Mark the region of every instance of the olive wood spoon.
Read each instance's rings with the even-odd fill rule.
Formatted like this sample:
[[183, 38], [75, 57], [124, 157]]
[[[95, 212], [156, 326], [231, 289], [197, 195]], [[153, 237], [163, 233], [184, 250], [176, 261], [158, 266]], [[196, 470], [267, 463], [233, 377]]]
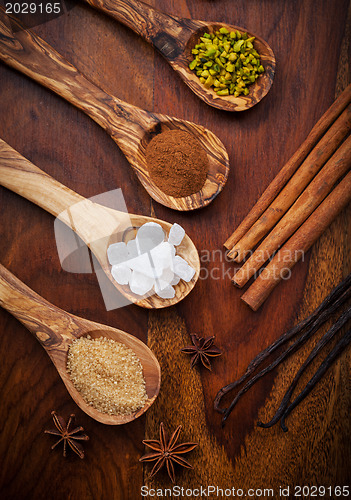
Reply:
[[[139, 179], [152, 198], [163, 205], [178, 210], [191, 210], [205, 206], [213, 200], [222, 189], [227, 179], [229, 171], [229, 159], [225, 148], [219, 139], [207, 129], [193, 123], [164, 115], [145, 111], [108, 94], [88, 80], [72, 65], [43, 40], [29, 30], [25, 30], [23, 26], [12, 17], [6, 15], [0, 6], [0, 59], [12, 67], [22, 72], [55, 92], [82, 110], [104, 128], [124, 153]], [[149, 176], [145, 156], [146, 147], [153, 137], [163, 131], [172, 129], [185, 130], [197, 138], [207, 153], [209, 164], [209, 171], [203, 188], [195, 194], [180, 198], [175, 198], [166, 194], [158, 188]], [[13, 33], [11, 26], [17, 30]]]
[[145, 216], [129, 214], [112, 209], [93, 202], [79, 195], [51, 177], [22, 156], [5, 142], [0, 139], [0, 184], [36, 204], [56, 217], [73, 230], [87, 245], [95, 256], [103, 271], [119, 292], [131, 302], [146, 308], [162, 308], [176, 304], [189, 294], [193, 288], [199, 276], [200, 268], [199, 256], [196, 248], [189, 236], [185, 235], [181, 244], [177, 248], [177, 254], [184, 258], [195, 270], [194, 276], [190, 282], [181, 281], [175, 287], [175, 297], [171, 299], [163, 299], [154, 294], [139, 296], [132, 293], [128, 285], [123, 286], [118, 284], [111, 275], [111, 268], [107, 256], [107, 249], [110, 244], [119, 241], [125, 241], [126, 232], [132, 227], [139, 227], [143, 224], [150, 221], [159, 223], [167, 234], [171, 228], [171, 224], [161, 220]]
[[[3, 266], [0, 263], [0, 305], [14, 316], [34, 335], [44, 348], [50, 357], [72, 398], [81, 409], [91, 417], [104, 424], [115, 425], [125, 424], [139, 417], [150, 407], [157, 397], [160, 387], [161, 375], [159, 363], [151, 350], [142, 342], [133, 336], [123, 331], [73, 315], [51, 304], [23, 283]], [[129, 415], [110, 415], [99, 411], [86, 403], [73, 384], [66, 368], [67, 364], [67, 354], [71, 343], [75, 339], [89, 334], [92, 338], [107, 337], [123, 344], [132, 349], [142, 364], [148, 399], [143, 407]]]
[[[124, 24], [141, 36], [158, 50], [196, 95], [208, 104], [216, 108], [228, 111], [242, 111], [250, 108], [259, 102], [268, 92], [272, 84], [275, 70], [275, 57], [273, 51], [266, 41], [244, 28], [217, 22], [207, 22], [168, 15], [138, 0], [82, 0]], [[189, 69], [189, 64], [193, 58], [191, 51], [198, 42], [199, 38], [206, 32], [212, 33], [224, 27], [231, 31], [247, 32], [250, 37], [255, 36], [254, 47], [260, 54], [265, 71], [254, 84], [249, 87], [250, 93], [246, 96], [218, 96], [213, 89], [207, 89], [199, 80], [195, 73]]]

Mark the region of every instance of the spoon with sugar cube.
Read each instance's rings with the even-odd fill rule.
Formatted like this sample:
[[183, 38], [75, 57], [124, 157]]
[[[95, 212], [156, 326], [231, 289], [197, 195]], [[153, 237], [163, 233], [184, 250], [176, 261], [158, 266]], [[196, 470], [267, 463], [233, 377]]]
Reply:
[[130, 302], [146, 308], [162, 308], [176, 304], [190, 293], [199, 277], [200, 266], [199, 255], [194, 244], [181, 226], [173, 225], [161, 220], [145, 216], [124, 213], [88, 200], [61, 184], [27, 160], [0, 138], [0, 184], [40, 206], [63, 222], [70, 228], [84, 241], [98, 261], [99, 267], [122, 296]]

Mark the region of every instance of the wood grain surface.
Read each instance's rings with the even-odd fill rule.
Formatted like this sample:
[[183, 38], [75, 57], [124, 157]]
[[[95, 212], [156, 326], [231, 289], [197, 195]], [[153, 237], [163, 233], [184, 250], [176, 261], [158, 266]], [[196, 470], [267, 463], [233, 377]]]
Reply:
[[[256, 106], [242, 114], [222, 112], [200, 101], [156, 52], [132, 31], [86, 5], [77, 3], [67, 14], [33, 29], [79, 70], [111, 94], [142, 108], [195, 122], [212, 130], [221, 140], [229, 152], [231, 171], [223, 192], [209, 206], [200, 211], [179, 213], [153, 202], [131, 170], [124, 155], [106, 133], [78, 109], [16, 71], [0, 63], [0, 137], [44, 171], [86, 198], [121, 187], [130, 213], [143, 214], [182, 224], [199, 250], [202, 266], [200, 279], [192, 293], [181, 304], [166, 310], [149, 312], [134, 305], [107, 312], [94, 274], [72, 274], [62, 271], [56, 249], [52, 216], [10, 191], [1, 188], [0, 262], [45, 299], [73, 314], [132, 333], [151, 347], [161, 364], [162, 382], [159, 398], [145, 416], [122, 427], [105, 426], [90, 419], [74, 403], [44, 350], [22, 325], [5, 311], [0, 310], [0, 457], [0, 497], [7, 499], [98, 499], [137, 500], [143, 484], [169, 488], [170, 482], [164, 472], [149, 482], [149, 469], [137, 461], [144, 452], [142, 439], [155, 437], [161, 420], [169, 431], [182, 424], [181, 441], [199, 441], [199, 445], [188, 457], [195, 470], [176, 470], [178, 486], [189, 487], [212, 484], [223, 487], [262, 488], [302, 485], [346, 486], [350, 479], [351, 457], [350, 433], [351, 385], [351, 352], [345, 353], [314, 391], [287, 420], [288, 434], [276, 427], [268, 430], [256, 428], [256, 420], [268, 421], [315, 339], [243, 398], [223, 429], [220, 425], [221, 416], [213, 411], [213, 400], [219, 388], [240, 376], [251, 359], [292, 325], [307, 315], [350, 270], [350, 208], [344, 211], [300, 263], [296, 265], [291, 279], [277, 287], [258, 313], [254, 313], [240, 301], [241, 291], [232, 286], [233, 264], [226, 262], [221, 244], [246, 215], [272, 179], [300, 145], [318, 119], [350, 80], [350, 13], [348, 0], [263, 0], [152, 0], [147, 3], [173, 15], [243, 26], [267, 40], [278, 60], [274, 83], [268, 95]], [[59, 449], [51, 451], [52, 439], [42, 431], [51, 427], [52, 409], [67, 418], [72, 411], [91, 439], [84, 445], [86, 457], [83, 461], [71, 453], [65, 460]], [[214, 335], [224, 355], [214, 360], [212, 373], [190, 368], [189, 358], [178, 351], [188, 343], [191, 331], [203, 336]]]

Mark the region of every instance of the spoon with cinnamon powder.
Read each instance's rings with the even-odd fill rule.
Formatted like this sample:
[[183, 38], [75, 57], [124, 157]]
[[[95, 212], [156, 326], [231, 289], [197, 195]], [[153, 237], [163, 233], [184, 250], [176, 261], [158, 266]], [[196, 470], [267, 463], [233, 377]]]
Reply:
[[[153, 199], [166, 206], [178, 210], [192, 210], [205, 206], [213, 200], [223, 188], [229, 174], [229, 160], [227, 152], [219, 138], [207, 129], [188, 121], [161, 114], [149, 112], [110, 95], [92, 83], [43, 40], [29, 30], [25, 29], [16, 19], [5, 14], [4, 9], [0, 8], [0, 59], [12, 67], [22, 72], [55, 92], [82, 110], [106, 130], [125, 155], [140, 181]], [[195, 174], [195, 182], [190, 183], [192, 193], [185, 194], [176, 190], [172, 195], [163, 191], [160, 183], [151, 163], [151, 174], [147, 162], [146, 154], [148, 146], [154, 137], [169, 131], [182, 131], [186, 135], [189, 151], [204, 158], [200, 177]], [[191, 155], [185, 162], [185, 169], [192, 169]], [[177, 168], [179, 163], [174, 159], [172, 165]]]

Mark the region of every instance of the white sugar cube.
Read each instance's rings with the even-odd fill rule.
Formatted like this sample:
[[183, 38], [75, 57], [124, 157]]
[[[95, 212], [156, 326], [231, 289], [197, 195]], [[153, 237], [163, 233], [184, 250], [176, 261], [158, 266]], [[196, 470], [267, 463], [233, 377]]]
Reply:
[[139, 272], [134, 270], [132, 273], [129, 284], [132, 292], [138, 295], [143, 295], [150, 291], [153, 287], [155, 283], [155, 282], [154, 278], [151, 278]]
[[137, 233], [136, 238], [136, 243], [138, 250], [140, 254], [147, 252], [161, 243], [165, 239], [165, 234], [162, 228], [159, 224], [152, 222], [148, 222], [140, 227]]
[[174, 247], [167, 242], [162, 242], [150, 251], [150, 255], [152, 260], [153, 266], [158, 273], [160, 269], [162, 274], [163, 269], [170, 268], [172, 271], [173, 263], [173, 251]]
[[163, 270], [162, 274], [158, 280], [157, 278], [156, 284], [159, 289], [162, 290], [167, 287], [171, 284], [174, 278], [174, 274], [172, 270], [169, 268], [167, 268]]
[[128, 241], [127, 245], [128, 253], [128, 259], [131, 259], [136, 257], [139, 255], [138, 253], [136, 241], [135, 239], [133, 240]]
[[154, 288], [157, 295], [161, 298], [166, 299], [170, 299], [174, 298], [175, 294], [175, 291], [173, 287], [169, 285], [161, 290], [156, 283]]
[[195, 270], [183, 259], [180, 256], [176, 255], [173, 261], [174, 269], [174, 273], [178, 276], [183, 280], [187, 282], [191, 281], [195, 273]]
[[133, 271], [137, 271], [138, 273], [143, 274], [143, 275], [154, 279], [155, 275], [154, 270], [153, 270], [149, 256], [147, 253], [143, 253], [143, 254], [138, 256], [133, 259], [129, 259], [126, 263]]
[[169, 243], [175, 246], [178, 246], [182, 241], [185, 235], [185, 230], [178, 224], [176, 223], [172, 225], [172, 226], [169, 233], [168, 240]]
[[179, 276], [174, 275], [174, 276], [171, 282], [170, 283], [171, 286], [175, 286], [179, 283], [180, 279]]
[[122, 285], [126, 285], [128, 284], [131, 277], [132, 272], [130, 268], [124, 264], [120, 264], [116, 265], [113, 265], [111, 269], [111, 274], [118, 284]]
[[110, 245], [107, 250], [107, 254], [109, 262], [112, 265], [119, 264], [127, 260], [128, 258], [128, 250], [126, 244], [123, 242], [118, 242], [120, 243], [115, 243]]

